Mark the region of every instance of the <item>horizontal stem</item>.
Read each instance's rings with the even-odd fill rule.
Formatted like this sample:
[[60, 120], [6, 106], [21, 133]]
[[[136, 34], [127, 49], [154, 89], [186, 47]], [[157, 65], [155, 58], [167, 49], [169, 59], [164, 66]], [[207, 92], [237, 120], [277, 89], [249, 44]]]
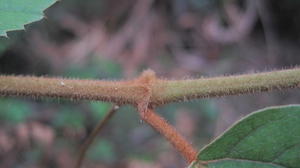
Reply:
[[0, 76], [0, 96], [18, 96], [43, 97], [64, 98], [71, 99], [108, 101], [119, 104], [131, 104], [136, 105], [148, 95], [148, 97], [150, 93], [149, 106], [157, 106], [171, 102], [175, 102], [199, 98], [214, 97], [233, 95], [275, 90], [283, 90], [281, 89], [300, 87], [300, 71], [299, 67], [294, 69], [284, 70], [244, 75], [218, 77], [212, 78], [204, 78], [188, 80], [167, 80], [157, 79], [153, 73], [149, 71], [143, 74], [138, 78], [133, 80], [125, 81], [80, 80], [57, 78], [18, 76]]
[[244, 94], [257, 92], [261, 92], [275, 90], [280, 90], [290, 88], [300, 88], [300, 71], [299, 67], [294, 69], [284, 70], [251, 74], [231, 76], [218, 77], [210, 78], [204, 78], [188, 80], [162, 80], [158, 81], [153, 87], [152, 96], [150, 102], [154, 105], [158, 105], [165, 104], [171, 102], [175, 102], [198, 98], [205, 98]]
[[96, 100], [114, 102], [120, 104], [131, 104], [135, 103], [137, 99], [141, 99], [144, 92], [144, 88], [134, 82], [122, 81], [115, 82], [113, 81], [81, 80], [72, 79], [54, 78], [38, 77], [18, 76], [0, 76], [0, 95], [5, 96], [27, 96], [35, 98], [47, 97], [54, 98], [60, 98], [84, 100]]

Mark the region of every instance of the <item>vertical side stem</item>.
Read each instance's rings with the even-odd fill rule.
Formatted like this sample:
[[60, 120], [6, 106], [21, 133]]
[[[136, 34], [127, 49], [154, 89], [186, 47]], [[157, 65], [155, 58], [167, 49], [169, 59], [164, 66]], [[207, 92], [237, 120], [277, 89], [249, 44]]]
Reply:
[[108, 122], [115, 113], [119, 108], [119, 106], [115, 105], [113, 105], [113, 106], [110, 110], [106, 115], [103, 120], [101, 120], [93, 130], [92, 132], [87, 138], [84, 143], [81, 147], [80, 149], [78, 158], [76, 163], [75, 168], [80, 168], [84, 159], [86, 152], [91, 144], [92, 144], [96, 137], [103, 128]]
[[188, 163], [191, 163], [196, 160], [197, 153], [195, 149], [192, 146], [183, 136], [178, 133], [174, 127], [170, 125], [167, 121], [157, 114], [152, 110], [148, 109], [148, 111], [143, 114], [141, 114], [142, 119], [149, 124], [157, 131], [165, 137], [182, 156], [186, 159]]

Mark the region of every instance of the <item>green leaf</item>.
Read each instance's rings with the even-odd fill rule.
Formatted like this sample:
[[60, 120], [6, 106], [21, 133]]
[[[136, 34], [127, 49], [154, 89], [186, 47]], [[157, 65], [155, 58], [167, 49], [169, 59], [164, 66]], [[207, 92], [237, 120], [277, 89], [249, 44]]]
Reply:
[[55, 0], [0, 0], [0, 36], [6, 36], [7, 31], [23, 29], [25, 24], [26, 24], [39, 20], [44, 17], [43, 16], [43, 11], [55, 2]]
[[201, 161], [207, 162], [207, 168], [258, 168], [256, 167], [264, 168], [300, 168], [300, 105], [291, 105], [286, 106], [274, 107], [261, 110], [250, 115], [241, 120], [210, 144], [200, 151], [198, 158], [198, 162]]

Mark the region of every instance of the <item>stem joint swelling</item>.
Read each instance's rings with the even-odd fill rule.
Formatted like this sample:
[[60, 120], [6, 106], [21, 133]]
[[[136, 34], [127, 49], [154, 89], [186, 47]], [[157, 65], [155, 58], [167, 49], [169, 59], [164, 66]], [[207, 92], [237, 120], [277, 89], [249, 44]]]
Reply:
[[147, 70], [142, 73], [142, 74], [137, 80], [138, 82], [144, 90], [144, 94], [140, 100], [137, 100], [137, 107], [138, 111], [143, 119], [144, 117], [145, 119], [147, 111], [149, 105], [150, 99], [152, 95], [152, 86], [156, 79], [156, 76], [154, 71], [150, 70]]
[[137, 106], [138, 112], [139, 112], [142, 119], [151, 126], [157, 131], [165, 137], [182, 156], [190, 163], [191, 163], [196, 160], [197, 153], [196, 151], [188, 141], [172, 126], [164, 119], [153, 111], [154, 110], [149, 109], [149, 104], [153, 91], [152, 93], [152, 88], [155, 81], [157, 80], [154, 72], [150, 70], [146, 70], [148, 71], [144, 71], [142, 75], [138, 78], [138, 82], [142, 85], [145, 90], [143, 97], [140, 101], [137, 102]]

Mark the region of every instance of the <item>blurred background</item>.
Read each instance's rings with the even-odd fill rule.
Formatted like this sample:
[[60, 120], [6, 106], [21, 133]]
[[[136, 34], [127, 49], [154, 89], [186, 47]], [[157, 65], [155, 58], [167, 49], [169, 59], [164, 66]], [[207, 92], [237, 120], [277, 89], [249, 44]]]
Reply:
[[[85, 79], [106, 79], [113, 80], [134, 78], [144, 70], [150, 68], [156, 72], [159, 77], [169, 79], [183, 79], [249, 73], [294, 67], [300, 64], [300, 1], [294, 0], [281, 1], [277, 0], [124, 0], [61, 0], [45, 11], [46, 19], [27, 25], [25, 31], [14, 31], [8, 33], [9, 40], [0, 36], [0, 73], [7, 75], [28, 75]], [[0, 98], [0, 168], [48, 168], [52, 167], [63, 168], [73, 167], [80, 146], [91, 131], [111, 107], [111, 103], [45, 99], [39, 100], [24, 98]], [[116, 167], [141, 168], [181, 168], [187, 166], [185, 162], [163, 138], [139, 119], [135, 109], [129, 106], [123, 106], [116, 114], [90, 148], [85, 159], [84, 168], [112, 168]], [[239, 119], [253, 111], [269, 106], [299, 103], [299, 90], [290, 90], [268, 93], [197, 100], [171, 104], [159, 107], [157, 111], [174, 125], [197, 149], [201, 148]]]

